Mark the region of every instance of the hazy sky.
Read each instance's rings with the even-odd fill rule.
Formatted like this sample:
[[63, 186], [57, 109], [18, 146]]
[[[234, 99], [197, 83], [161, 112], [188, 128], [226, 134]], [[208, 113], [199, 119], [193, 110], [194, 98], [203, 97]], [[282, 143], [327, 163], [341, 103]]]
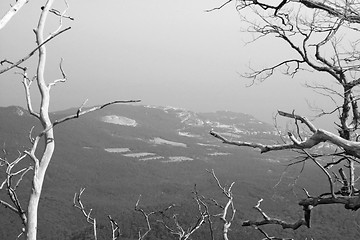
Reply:
[[[159, 105], [179, 107], [197, 111], [229, 110], [251, 114], [264, 121], [271, 122], [273, 113], [278, 109], [290, 111], [295, 109], [300, 113], [309, 114], [306, 99], [314, 103], [316, 95], [301, 85], [309, 75], [304, 75], [294, 79], [287, 78], [279, 74], [271, 79], [248, 88], [249, 80], [242, 78], [239, 74], [246, 71], [249, 63], [254, 67], [260, 68], [276, 62], [289, 52], [277, 42], [269, 39], [248, 45], [243, 43], [251, 39], [250, 35], [241, 31], [241, 24], [239, 16], [233, 3], [221, 10], [208, 13], [204, 10], [220, 5], [223, 1], [219, 0], [109, 0], [105, 1], [95, 0], [68, 0], [70, 7], [68, 14], [75, 18], [75, 22], [65, 20], [64, 26], [72, 26], [71, 30], [52, 41], [48, 46], [48, 58], [46, 76], [49, 82], [61, 76], [58, 67], [61, 56], [65, 60], [63, 66], [68, 76], [68, 83], [56, 85], [52, 92], [51, 111], [80, 106], [85, 99], [89, 99], [88, 105], [94, 105], [114, 100], [141, 99], [143, 104]], [[0, 57], [15, 61], [29, 52], [36, 46], [32, 29], [36, 27], [42, 1], [30, 0], [7, 26], [0, 31]], [[0, 76], [0, 106], [18, 105], [25, 106], [25, 100], [21, 83], [21, 77], [12, 71]], [[12, 1], [0, 1], [0, 14], [3, 15]], [[52, 16], [46, 31], [50, 33], [58, 23], [56, 18]], [[64, 2], [57, 0], [56, 7], [61, 11], [64, 7]], [[24, 64], [24, 66], [34, 66], [33, 61]]]

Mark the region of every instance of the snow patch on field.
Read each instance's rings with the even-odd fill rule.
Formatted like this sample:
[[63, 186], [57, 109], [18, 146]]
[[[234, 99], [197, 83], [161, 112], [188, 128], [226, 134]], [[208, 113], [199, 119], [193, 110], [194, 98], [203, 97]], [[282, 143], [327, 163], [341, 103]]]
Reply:
[[185, 161], [191, 161], [195, 159], [193, 159], [188, 157], [182, 156], [172, 156], [174, 157], [169, 157], [169, 160], [165, 161], [163, 161], [161, 162], [168, 163], [180, 162]]
[[124, 126], [128, 126], [135, 127], [137, 126], [137, 122], [134, 120], [126, 117], [114, 115], [107, 115], [109, 116], [105, 116], [101, 119], [103, 122], [115, 124]]
[[188, 111], [184, 111], [184, 110], [176, 115], [181, 119], [181, 123], [184, 123], [190, 126], [197, 126], [197, 127], [205, 125], [204, 124], [204, 122], [195, 115], [197, 114], [194, 114]]
[[154, 153], [143, 152], [141, 153], [133, 153], [123, 154], [123, 156], [128, 157], [138, 158], [148, 156], [157, 155]]
[[197, 143], [198, 145], [208, 147], [219, 147], [219, 145], [211, 144], [201, 143]]
[[[105, 148], [104, 151], [111, 153], [119, 154], [125, 157], [131, 158], [137, 161], [157, 161], [165, 163], [171, 163], [189, 161], [195, 160], [193, 158], [182, 156], [177, 156], [165, 157], [153, 152], [133, 152], [131, 149], [127, 148]], [[156, 138], [152, 141], [157, 144], [171, 144], [169, 145], [177, 146], [186, 147], [186, 145], [182, 143], [174, 142], [159, 138]]]
[[179, 130], [178, 134], [181, 136], [189, 137], [194, 138], [199, 138], [200, 136], [201, 135], [190, 134], [192, 133], [186, 132], [180, 132]]
[[259, 160], [268, 162], [277, 164], [281, 163], [280, 160], [268, 158], [258, 158]]
[[153, 157], [142, 158], [138, 160], [140, 161], [144, 161], [155, 160], [162, 159], [165, 157], [161, 156], [155, 156]]
[[175, 142], [167, 140], [157, 137], [149, 141], [155, 144], [162, 145], [164, 144], [174, 146], [181, 147], [185, 147], [186, 149], [187, 145], [186, 144], [178, 142]]
[[121, 153], [128, 152], [131, 150], [128, 148], [105, 148], [104, 150], [111, 153]]
[[16, 112], [19, 116], [23, 116], [24, 114], [24, 112], [21, 108], [17, 107], [16, 108]]
[[208, 153], [208, 155], [213, 156], [221, 156], [230, 155], [230, 153], [224, 152], [216, 152], [212, 153]]

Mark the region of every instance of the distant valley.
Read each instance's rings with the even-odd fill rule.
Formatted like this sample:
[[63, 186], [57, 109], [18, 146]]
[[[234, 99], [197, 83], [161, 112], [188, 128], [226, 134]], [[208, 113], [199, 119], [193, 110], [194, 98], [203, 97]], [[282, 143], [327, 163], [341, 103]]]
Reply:
[[[260, 198], [264, 198], [263, 209], [270, 215], [292, 221], [297, 221], [303, 212], [297, 205], [297, 200], [303, 196], [302, 187], [315, 194], [327, 188], [326, 179], [310, 164], [306, 164], [305, 169], [298, 180], [302, 165], [297, 165], [287, 168], [287, 164], [294, 159], [294, 153], [282, 152], [263, 154], [254, 149], [225, 145], [208, 133], [212, 129], [234, 140], [251, 141], [271, 144], [282, 141], [277, 130], [272, 125], [262, 122], [247, 114], [224, 111], [209, 113], [197, 113], [183, 109], [170, 107], [135, 105], [115, 105], [64, 123], [55, 127], [56, 149], [46, 177], [42, 198], [40, 202], [39, 239], [91, 239], [91, 228], [78, 210], [72, 206], [73, 196], [82, 187], [86, 187], [83, 200], [88, 208], [93, 208], [93, 215], [99, 220], [101, 239], [110, 239], [110, 229], [106, 216], [110, 215], [120, 223], [124, 239], [136, 239], [139, 229], [145, 228], [141, 215], [133, 210], [135, 203], [141, 194], [141, 205], [149, 210], [159, 209], [173, 203], [179, 206], [173, 210], [179, 213], [181, 221], [184, 225], [191, 224], [196, 206], [192, 198], [192, 193], [195, 183], [200, 194], [225, 201], [214, 180], [205, 170], [213, 168], [222, 183], [227, 184], [235, 182], [233, 190], [238, 211], [230, 235], [231, 239], [261, 239], [262, 235], [252, 228], [241, 227], [241, 222], [248, 219], [257, 219], [262, 217], [252, 208]], [[278, 226], [269, 226], [265, 227], [269, 233], [279, 236], [306, 239], [355, 239], [360, 236], [356, 226], [357, 215], [346, 211], [342, 207], [324, 207], [315, 209], [313, 228], [296, 231], [283, 230]], [[34, 126], [33, 134], [40, 130], [35, 120], [27, 111], [19, 107], [0, 108], [0, 139], [10, 159], [29, 147], [28, 137], [30, 129]], [[21, 227], [18, 217], [6, 209], [0, 207], [0, 239], [15, 239]], [[150, 234], [148, 239], [177, 239], [155, 222], [156, 229]], [[76, 113], [77, 108], [50, 114], [54, 120]], [[354, 230], [343, 230], [340, 225], [342, 221], [353, 222]], [[206, 229], [202, 229], [192, 239], [207, 239]], [[30, 183], [25, 179], [20, 190], [25, 194]], [[0, 199], [8, 197], [1, 191]], [[4, 179], [4, 172], [0, 171], [0, 179]], [[348, 231], [345, 238], [341, 232]], [[338, 217], [334, 219], [333, 212], [337, 213]], [[323, 148], [331, 147], [325, 144]], [[26, 203], [25, 197], [21, 202]]]

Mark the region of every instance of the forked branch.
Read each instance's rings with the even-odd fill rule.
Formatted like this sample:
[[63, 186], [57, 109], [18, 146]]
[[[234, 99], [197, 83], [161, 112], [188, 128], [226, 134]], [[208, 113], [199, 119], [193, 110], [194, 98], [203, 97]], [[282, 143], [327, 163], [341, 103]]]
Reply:
[[[200, 229], [207, 219], [209, 224], [210, 228], [211, 239], [214, 239], [213, 236], [212, 222], [211, 221], [208, 207], [204, 200], [204, 197], [199, 195], [195, 184], [193, 193], [194, 195], [194, 199], [197, 203], [198, 211], [199, 216], [195, 218], [198, 219], [190, 226], [185, 229], [184, 228], [180, 223], [177, 217], [177, 214], [173, 214], [171, 223], [167, 223], [163, 220], [165, 219], [159, 220], [158, 220], [167, 230], [170, 233], [177, 236], [179, 240], [184, 240], [191, 239], [191, 236], [199, 229]], [[163, 218], [166, 217], [167, 219], [171, 219], [165, 215], [165, 211], [163, 211], [159, 213], [161, 214]], [[170, 208], [166, 209], [167, 210]]]
[[309, 9], [315, 9], [323, 11], [335, 17], [337, 17], [351, 23], [360, 23], [360, 16], [358, 12], [346, 1], [340, 2], [338, 1], [334, 3], [330, 1], [326, 2], [314, 0], [292, 0], [288, 1], [286, 0], [282, 0], [280, 3], [276, 2], [277, 5], [270, 4], [271, 2], [267, 3], [267, 1], [249, 0], [228, 0], [219, 6], [205, 11], [208, 12], [221, 9], [232, 2], [236, 2], [238, 10], [248, 7], [258, 6], [265, 10], [269, 9], [274, 10], [275, 17], [279, 11], [286, 5], [293, 3], [299, 3], [303, 6]]
[[0, 158], [0, 166], [6, 166], [5, 172], [6, 176], [0, 185], [0, 190], [5, 189], [10, 199], [11, 203], [7, 202], [3, 200], [0, 200], [0, 204], [16, 213], [21, 219], [24, 226], [26, 226], [27, 220], [27, 216], [18, 197], [17, 192], [17, 188], [23, 179], [26, 173], [34, 169], [30, 166], [26, 167], [19, 170], [13, 170], [13, 168], [17, 166], [17, 164], [21, 162], [26, 156], [26, 154], [20, 154], [14, 161], [10, 162], [5, 158]]
[[109, 220], [111, 225], [112, 233], [112, 240], [116, 240], [116, 239], [120, 238], [121, 234], [121, 231], [119, 226], [117, 222], [113, 219], [112, 219], [111, 215], [108, 215]]
[[93, 226], [93, 231], [94, 239], [97, 240], [97, 227], [96, 218], [95, 218], [91, 216], [92, 210], [86, 211], [81, 199], [82, 195], [85, 190], [85, 188], [81, 188], [79, 191], [79, 193], [75, 193], [74, 195], [73, 204], [74, 207], [79, 209], [86, 218], [86, 221]]
[[219, 212], [221, 213], [214, 215], [219, 217], [223, 223], [223, 227], [222, 232], [223, 236], [223, 240], [228, 240], [228, 233], [230, 229], [233, 220], [234, 220], [236, 212], [236, 209], [234, 205], [233, 198], [232, 188], [235, 183], [236, 182], [232, 182], [228, 188], [224, 187], [226, 186], [222, 186], [218, 178], [215, 174], [214, 170], [213, 169], [211, 170], [207, 170], [212, 176], [215, 180], [217, 184], [217, 185], [225, 196], [226, 196], [227, 200], [226, 204], [224, 205], [219, 204], [215, 199], [212, 199], [213, 203], [217, 206], [223, 211]]
[[[0, 69], [0, 74], [2, 74], [14, 68], [15, 67], [19, 66], [19, 65], [27, 60], [35, 54], [40, 48], [53, 39], [59, 35], [71, 29], [71, 27], [68, 27], [64, 29], [51, 36], [45, 40], [45, 41], [40, 44], [27, 55], [16, 62], [5, 68], [1, 70]], [[1, 63], [4, 61], [5, 61], [9, 62], [7, 60], [3, 60]]]
[[147, 213], [140, 207], [139, 208], [139, 204], [141, 197], [141, 195], [140, 195], [135, 205], [135, 211], [139, 211], [143, 216], [145, 220], [147, 226], [147, 230], [143, 233], [139, 230], [138, 235], [138, 240], [143, 240], [150, 231], [152, 230], [149, 218], [149, 217], [157, 212], [154, 211]]
[[242, 225], [243, 226], [254, 226], [258, 227], [263, 225], [274, 224], [282, 226], [283, 229], [287, 229], [289, 228], [295, 230], [297, 229], [303, 225], [310, 227], [310, 209], [309, 211], [305, 211], [307, 215], [305, 215], [305, 220], [301, 219], [294, 223], [289, 223], [279, 219], [269, 217], [260, 207], [260, 205], [263, 200], [264, 199], [260, 199], [257, 204], [257, 205], [253, 207], [262, 215], [263, 219], [263, 220], [254, 221], [250, 220], [244, 221]]
[[268, 235], [265, 231], [260, 228], [256, 226], [254, 227], [257, 231], [258, 229], [265, 237], [265, 238], [261, 240], [295, 240], [292, 238], [282, 238], [271, 236]]

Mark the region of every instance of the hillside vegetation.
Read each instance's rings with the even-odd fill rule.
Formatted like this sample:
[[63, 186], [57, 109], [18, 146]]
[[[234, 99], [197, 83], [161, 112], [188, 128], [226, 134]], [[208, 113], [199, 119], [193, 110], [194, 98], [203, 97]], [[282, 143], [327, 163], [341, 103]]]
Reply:
[[[285, 168], [294, 158], [291, 154], [264, 154], [244, 148], [227, 146], [208, 135], [209, 130], [214, 129], [234, 138], [271, 143], [279, 141], [276, 131], [271, 125], [257, 120], [249, 115], [229, 112], [199, 113], [173, 108], [141, 106], [123, 106], [119, 105], [88, 115], [78, 121], [70, 121], [55, 129], [58, 144], [46, 178], [40, 206], [39, 223], [39, 239], [92, 239], [92, 230], [79, 211], [72, 206], [74, 193], [85, 187], [83, 198], [86, 207], [94, 209], [92, 215], [97, 218], [100, 239], [110, 239], [110, 225], [106, 216], [110, 214], [120, 224], [123, 239], [137, 239], [139, 230], [144, 231], [145, 221], [139, 212], [133, 211], [136, 202], [141, 194], [140, 205], [147, 211], [157, 211], [175, 203], [175, 207], [165, 214], [169, 217], [176, 213], [180, 222], [185, 228], [195, 223], [197, 214], [192, 192], [195, 184], [200, 194], [225, 204], [226, 200], [219, 190], [213, 178], [204, 170], [213, 168], [222, 183], [226, 185], [235, 182], [233, 189], [234, 201], [237, 211], [229, 236], [233, 239], [261, 239], [262, 235], [252, 228], [240, 226], [244, 220], [260, 218], [259, 213], [252, 208], [263, 197], [262, 209], [271, 216], [279, 217], [288, 221], [296, 221], [302, 214], [302, 209], [296, 205], [297, 200], [303, 196], [302, 187], [306, 186], [308, 191], [314, 195], [321, 192], [327, 187], [322, 175], [310, 163], [305, 166], [305, 170], [295, 184], [295, 179], [300, 173], [302, 166], [297, 165]], [[330, 206], [317, 207], [313, 214], [312, 229], [302, 228], [298, 231], [283, 230], [278, 226], [265, 226], [266, 231], [277, 236], [292, 237], [298, 239], [356, 239], [360, 236], [357, 225], [358, 214], [348, 213], [342, 207]], [[34, 119], [19, 107], [0, 108], [0, 135], [10, 155], [16, 156], [17, 151], [27, 148], [27, 132], [35, 123]], [[0, 208], [0, 239], [15, 239], [21, 226], [16, 215], [6, 209]], [[162, 216], [155, 216], [150, 219], [153, 229], [146, 239], [176, 239], [158, 221]], [[204, 225], [193, 237], [193, 239], [209, 239], [208, 225]], [[214, 217], [214, 229], [217, 235], [221, 233], [221, 221]], [[60, 118], [73, 110], [51, 114], [54, 119]], [[342, 228], [344, 222], [353, 226], [352, 230]], [[21, 191], [26, 191], [29, 182], [24, 181]], [[214, 215], [219, 209], [212, 208]], [[113, 119], [112, 123], [103, 119]]]

